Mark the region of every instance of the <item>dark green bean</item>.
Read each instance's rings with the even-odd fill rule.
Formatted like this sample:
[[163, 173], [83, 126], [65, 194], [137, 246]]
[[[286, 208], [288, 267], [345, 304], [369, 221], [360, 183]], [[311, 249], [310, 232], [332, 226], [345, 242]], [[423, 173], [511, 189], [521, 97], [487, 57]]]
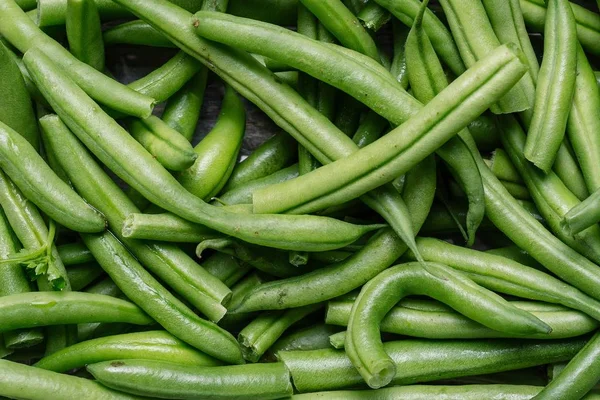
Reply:
[[73, 266], [67, 269], [67, 275], [71, 284], [72, 290], [79, 291], [83, 289], [94, 281], [98, 278], [103, 275], [104, 272], [97, 263], [92, 262], [92, 263], [81, 264]]
[[411, 28], [401, 23], [397, 19], [393, 19], [392, 23], [393, 29], [394, 55], [390, 71], [392, 75], [400, 84], [404, 89], [408, 89], [408, 78], [406, 65], [405, 48], [406, 39]]
[[361, 21], [366, 28], [372, 31], [376, 32], [383, 26], [391, 19], [390, 13], [374, 1], [367, 3], [365, 7], [357, 14], [357, 18]]
[[252, 270], [251, 266], [245, 263], [240, 262], [234, 257], [225, 253], [216, 253], [203, 262], [204, 269], [220, 280], [229, 287], [233, 286], [245, 276], [248, 272]]
[[[232, 297], [228, 306], [230, 309], [234, 309], [240, 305], [246, 294], [250, 292], [250, 290], [264, 282], [265, 280], [262, 276], [256, 273], [251, 273], [232, 286]], [[253, 318], [256, 313], [235, 313], [233, 314], [229, 313], [218, 323], [223, 327], [229, 331], [239, 331]]]
[[58, 253], [64, 265], [67, 266], [86, 263], [94, 261], [94, 259], [91, 253], [85, 246], [83, 243], [72, 243], [63, 245], [57, 247]]
[[[119, 323], [114, 324], [106, 323], [87, 323], [83, 324], [78, 324], [77, 329], [78, 343], [95, 337], [99, 337], [98, 334], [107, 326], [114, 326], [129, 327], [132, 325]], [[110, 296], [112, 297], [125, 298], [125, 297], [120, 290], [110, 278], [109, 276], [86, 288], [84, 292], [95, 294], [100, 294]]]
[[277, 340], [269, 350], [267, 354], [273, 353], [274, 354], [280, 351], [307, 350], [313, 350], [329, 348], [329, 336], [337, 332], [341, 329], [334, 326], [323, 324], [320, 324], [308, 327], [301, 328]]
[[100, 71], [104, 71], [105, 60], [104, 55], [104, 46], [100, 18], [95, 2], [95, 0], [67, 0], [66, 20], [65, 22], [68, 42], [70, 52], [78, 59], [83, 62]]
[[293, 26], [297, 20], [297, 12], [298, 0], [230, 0], [227, 11], [233, 15], [239, 16], [276, 24], [283, 26]]
[[511, 182], [518, 183], [523, 183], [523, 180], [504, 149], [498, 147], [492, 154], [489, 160], [486, 160], [486, 163], [490, 169], [498, 179]]
[[146, 23], [139, 20], [135, 20], [120, 24], [105, 30], [103, 33], [103, 41], [105, 46], [109, 46], [118, 44], [139, 45], [157, 47], [165, 47], [170, 48], [176, 46], [162, 34]]
[[587, 198], [575, 206], [565, 214], [561, 226], [571, 234], [574, 235], [587, 229], [593, 228], [596, 223], [600, 221], [600, 189], [593, 193]]
[[539, 270], [544, 270], [544, 267], [540, 264], [534, 259], [526, 252], [514, 245], [503, 247], [487, 250], [486, 253], [501, 256], [512, 260], [529, 267]]

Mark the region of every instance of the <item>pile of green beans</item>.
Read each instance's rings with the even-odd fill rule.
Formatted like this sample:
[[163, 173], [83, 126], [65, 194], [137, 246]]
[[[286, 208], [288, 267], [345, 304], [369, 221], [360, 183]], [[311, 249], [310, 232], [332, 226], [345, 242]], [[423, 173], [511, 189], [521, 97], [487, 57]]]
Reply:
[[[596, 4], [561, 0], [61, 0], [0, 0], [0, 398], [39, 399], [420, 399], [600, 399], [600, 121], [600, 15]], [[139, 55], [144, 60], [163, 59], [138, 68]]]

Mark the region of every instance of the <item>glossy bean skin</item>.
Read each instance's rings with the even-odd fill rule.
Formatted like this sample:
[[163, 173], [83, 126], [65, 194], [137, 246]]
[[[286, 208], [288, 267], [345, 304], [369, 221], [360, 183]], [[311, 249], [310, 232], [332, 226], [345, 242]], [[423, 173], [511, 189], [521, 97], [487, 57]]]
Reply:
[[528, 131], [524, 153], [526, 158], [539, 168], [546, 172], [552, 168], [556, 155], [564, 137], [568, 116], [563, 110], [568, 108], [572, 101], [575, 88], [577, 61], [576, 28], [574, 17], [568, 0], [553, 0], [548, 2], [548, 7], [544, 35], [544, 56], [540, 69], [537, 85], [532, 119]]
[[[251, 266], [236, 259], [235, 257], [225, 253], [220, 253], [218, 252], [207, 259], [203, 264], [207, 271], [220, 280], [229, 287], [233, 287], [237, 283], [248, 273], [252, 270]], [[233, 300], [233, 293], [232, 295], [232, 302]]]
[[168, 125], [182, 134], [190, 142], [194, 135], [200, 114], [204, 98], [204, 93], [206, 88], [208, 71], [206, 68], [202, 68], [185, 86], [172, 96], [168, 100], [161, 118]]
[[191, 167], [197, 159], [197, 155], [188, 140], [177, 131], [166, 124], [155, 115], [143, 120], [133, 120], [130, 124], [130, 133], [147, 151], [155, 157], [157, 161], [167, 169], [174, 171], [182, 171]]
[[142, 395], [157, 396], [165, 398], [214, 399], [251, 399], [258, 398], [267, 400], [290, 396], [293, 392], [288, 371], [282, 363], [264, 363], [251, 365], [206, 367], [194, 367], [165, 362], [138, 360], [122, 360], [110, 362], [105, 362], [89, 365], [87, 369], [94, 377], [105, 385], [122, 391]]
[[[220, 236], [219, 233], [204, 226], [191, 223], [188, 221], [170, 214], [152, 214], [152, 218], [147, 217], [151, 214], [146, 214], [137, 213], [129, 216], [125, 222], [123, 236], [131, 239], [144, 240], [150, 240], [183, 243], [195, 243]], [[158, 224], [162, 229], [156, 229]]]
[[[247, 293], [255, 287], [266, 281], [265, 277], [257, 272], [253, 272], [248, 274], [231, 286], [232, 290], [232, 296], [231, 301], [228, 307], [234, 309], [239, 306]], [[258, 313], [228, 313], [218, 324], [229, 331], [239, 331]]]
[[0, 360], [0, 395], [15, 398], [26, 398], [34, 400], [47, 400], [51, 398], [84, 398], [92, 400], [124, 400], [141, 399], [138, 397], [109, 389], [104, 386], [86, 379], [45, 370], [5, 360]]
[[[542, 365], [551, 360], [570, 359], [585, 345], [586, 339], [576, 338], [551, 341], [494, 340], [445, 340], [407, 339], [385, 343], [384, 348], [398, 366], [397, 373], [392, 381], [393, 385], [407, 385], [422, 382], [517, 369], [535, 365]], [[364, 381], [343, 350], [325, 349], [309, 351], [280, 351], [277, 356], [289, 369], [296, 389], [299, 393], [350, 388], [364, 385]]]
[[371, 31], [376, 32], [390, 20], [391, 16], [389, 12], [374, 2], [369, 2], [357, 15], [357, 17], [365, 27]]
[[1, 105], [0, 110], [0, 120], [27, 139], [34, 149], [39, 150], [39, 134], [30, 96], [27, 90], [26, 83], [14, 58], [16, 56], [2, 44], [0, 47], [0, 58], [1, 62], [0, 75], [2, 84], [0, 86]]
[[221, 329], [215, 324], [201, 318], [170, 293], [140, 265], [137, 261], [118, 241], [112, 234], [106, 233], [102, 235], [87, 235], [83, 236], [84, 241], [102, 267], [129, 299], [138, 304], [142, 305], [143, 309], [170, 333], [187, 343], [213, 357], [234, 364], [244, 363], [241, 352], [234, 338], [227, 332]]
[[492, 154], [491, 158], [486, 163], [490, 169], [498, 179], [511, 182], [518, 183], [523, 183], [523, 180], [505, 150], [501, 148], [497, 148]]
[[72, 243], [63, 245], [57, 247], [58, 253], [64, 265], [67, 266], [86, 263], [88, 262], [95, 261], [89, 250], [81, 243]]
[[166, 37], [146, 23], [139, 20], [134, 20], [117, 25], [108, 29], [103, 32], [103, 41], [105, 46], [120, 45], [118, 44], [139, 45], [157, 47], [165, 47], [170, 48], [175, 47], [173, 43], [166, 38]]
[[6, 39], [23, 53], [32, 48], [38, 48], [58, 63], [60, 67], [68, 71], [73, 79], [89, 94], [103, 104], [123, 113], [143, 118], [147, 117], [151, 114], [154, 104], [154, 99], [136, 92], [124, 86], [84, 63], [78, 60], [58, 43], [42, 32], [12, 0], [6, 0], [0, 5], [1, 15], [1, 33]]
[[119, 234], [126, 216], [131, 213], [139, 211], [84, 147], [64, 125], [58, 117], [48, 117], [48, 124], [52, 123], [52, 129], [47, 136], [58, 158], [77, 190], [96, 207], [104, 212], [108, 219], [110, 228], [117, 233], [123, 242], [144, 265], [211, 319], [219, 320], [225, 312], [222, 303], [226, 302], [230, 294], [228, 289], [199, 266], [195, 261], [174, 245], [128, 240]]
[[108, 296], [78, 292], [32, 292], [11, 295], [0, 298], [0, 308], [2, 312], [2, 324], [0, 330], [4, 331], [41, 326], [72, 324], [90, 322], [125, 322], [140, 325], [145, 325], [153, 322], [144, 312], [134, 304]]
[[100, 17], [94, 0], [67, 0], [66, 21], [65, 23], [70, 52], [78, 59], [99, 71], [103, 71], [105, 63], [104, 54], [104, 46], [101, 27]]
[[[427, 270], [415, 262], [396, 266], [381, 273], [365, 285], [354, 303], [348, 326], [345, 344], [345, 349], [353, 364], [370, 387], [375, 389], [385, 386], [391, 382], [396, 373], [394, 362], [385, 351], [380, 338], [379, 325], [386, 313], [403, 297], [413, 294], [430, 296], [447, 304], [464, 315], [493, 329], [520, 334], [549, 333], [552, 329], [537, 318], [528, 313], [510, 306], [501, 297], [479, 286], [465, 276], [441, 264], [427, 263]], [[477, 304], [474, 310], [472, 304]]]
[[207, 201], [221, 191], [231, 174], [237, 160], [243, 141], [246, 121], [244, 105], [239, 97], [232, 88], [227, 85], [218, 119], [211, 131], [201, 141], [194, 149], [197, 158], [192, 166], [176, 175], [177, 179], [183, 187], [198, 197]]
[[[550, 340], [581, 336], [596, 329], [598, 322], [585, 314], [564, 307], [542, 303], [526, 302], [510, 302], [516, 307], [527, 311], [553, 328], [551, 334], [534, 334], [522, 336], [490, 329], [470, 319], [439, 303], [431, 302], [435, 305], [440, 305], [439, 309], [422, 308], [417, 301], [402, 301], [385, 316], [381, 323], [381, 331], [408, 336], [432, 339], [466, 339], [489, 338], [525, 338]], [[353, 303], [349, 301], [333, 301], [328, 304], [325, 323], [336, 325], [347, 326], [350, 316]]]
[[[107, 277], [102, 280], [92, 285], [85, 289], [86, 293], [100, 294], [120, 298], [125, 298], [125, 297], [120, 290], [110, 278], [111, 277]], [[113, 326], [117, 325], [130, 327], [129, 325], [119, 324], [86, 323], [84, 324], [78, 324], [77, 329], [77, 341], [80, 342], [85, 341], [98, 336], [96, 335], [105, 327], [109, 325]]]
[[[0, 165], [6, 173], [25, 195], [50, 217], [70, 229], [82, 232], [102, 232], [106, 227], [106, 222], [103, 215], [83, 201], [74, 191], [55, 174], [28, 141], [5, 124], [0, 123]], [[27, 159], [27, 163], [22, 162]]]
[[598, 378], [600, 375], [600, 365], [598, 358], [600, 351], [600, 335], [596, 334], [586, 345], [566, 366], [541, 392], [536, 395], [533, 399], [537, 400], [561, 398], [567, 400], [576, 399], [580, 399], [598, 383]]
[[562, 226], [571, 234], [576, 234], [590, 228], [593, 228], [596, 223], [600, 221], [600, 189], [591, 194], [590, 196], [575, 206], [566, 213], [562, 222]]
[[73, 345], [49, 356], [43, 358], [34, 365], [35, 367], [61, 373], [90, 364], [117, 359], [139, 359], [169, 361], [187, 365], [206, 366], [222, 365], [219, 361], [194, 349], [165, 331], [150, 331], [112, 336], [90, 340]]
[[67, 275], [73, 291], [80, 291], [93, 282], [98, 278], [104, 274], [104, 272], [97, 263], [91, 262], [92, 263], [81, 264], [73, 266], [67, 269]]
[[[308, 273], [300, 276], [266, 283], [259, 286], [250, 292], [239, 307], [232, 311], [239, 312], [292, 308], [316, 303], [334, 298], [349, 292], [364, 284], [383, 270], [388, 267], [407, 250], [407, 246], [390, 230], [386, 229], [374, 236], [360, 251], [338, 263]], [[433, 158], [428, 158], [416, 168], [409, 172], [403, 195], [411, 216], [414, 231], [419, 231], [429, 212], [435, 194], [435, 162]]]
[[281, 351], [308, 350], [326, 349], [330, 347], [329, 336], [337, 332], [341, 329], [334, 326], [322, 324], [312, 326], [299, 329], [281, 338], [271, 346], [268, 352], [275, 354]]

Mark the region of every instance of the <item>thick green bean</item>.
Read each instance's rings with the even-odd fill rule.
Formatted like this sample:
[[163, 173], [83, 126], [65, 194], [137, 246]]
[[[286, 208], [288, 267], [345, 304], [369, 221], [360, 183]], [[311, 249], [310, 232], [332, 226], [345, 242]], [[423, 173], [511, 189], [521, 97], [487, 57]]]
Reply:
[[224, 285], [203, 269], [191, 258], [176, 246], [162, 243], [135, 241], [124, 238], [120, 235], [126, 215], [139, 211], [73, 135], [55, 115], [54, 118], [48, 117], [48, 124], [52, 123], [52, 132], [48, 137], [59, 159], [78, 191], [107, 215], [111, 229], [117, 232], [119, 238], [138, 259], [155, 274], [211, 319], [219, 320], [226, 311], [222, 305], [227, 302], [230, 292]]
[[143, 21], [138, 20], [134, 20], [117, 25], [108, 29], [103, 32], [103, 41], [105, 46], [109, 46], [121, 44], [150, 46], [153, 47], [164, 47], [171, 48], [176, 46], [162, 34]]
[[[353, 242], [376, 227], [355, 225], [325, 217], [311, 216], [237, 214], [207, 204], [187, 191], [113, 119], [107, 115], [80, 89], [42, 53], [33, 48], [24, 59], [38, 85], [64, 121], [104, 164], [147, 198], [160, 207], [173, 211], [191, 221], [202, 224], [251, 243], [290, 250], [309, 251], [323, 251], [342, 247]], [[61, 87], [60, 91], [53, 90], [56, 87]], [[134, 165], [129, 161], [135, 159]]]
[[[212, 230], [201, 225], [195, 224], [170, 214], [132, 214], [127, 220], [123, 233], [124, 237], [132, 239], [161, 241], [185, 243], [197, 243], [202, 241], [220, 236], [218, 232]], [[156, 229], [158, 223], [161, 229]]]
[[68, 266], [86, 263], [94, 261], [94, 259], [90, 251], [81, 243], [73, 243], [62, 245], [57, 247], [58, 253], [64, 265]]
[[479, 286], [465, 276], [441, 264], [427, 263], [427, 270], [415, 263], [408, 263], [391, 268], [381, 273], [365, 285], [354, 303], [348, 326], [345, 349], [353, 364], [369, 386], [375, 389], [388, 385], [397, 373], [394, 362], [384, 350], [380, 337], [379, 324], [383, 318], [402, 297], [413, 294], [430, 296], [445, 303], [470, 318], [492, 329], [518, 334], [551, 333], [551, 327], [529, 313], [508, 305], [501, 297]]
[[101, 27], [100, 17], [94, 0], [67, 0], [66, 20], [65, 23], [70, 52], [78, 59], [83, 62], [100, 71], [104, 70], [105, 61], [104, 54], [104, 46]]
[[16, 329], [43, 326], [73, 324], [91, 322], [125, 322], [140, 325], [145, 325], [153, 322], [142, 310], [132, 303], [108, 296], [78, 292], [31, 292], [10, 295], [0, 298], [1, 322], [0, 331], [4, 332]]
[[[500, 47], [475, 66], [466, 72], [445, 89], [412, 118], [374, 143], [350, 156], [323, 167], [311, 173], [283, 183], [255, 192], [253, 198], [254, 212], [308, 212], [308, 210], [317, 210], [352, 199], [384, 183], [388, 182], [405, 172], [421, 160], [424, 154], [429, 154], [449, 139], [499, 98], [521, 78], [526, 68], [520, 58], [522, 53], [513, 47], [504, 45]], [[327, 188], [323, 187], [323, 176], [326, 176]], [[290, 184], [294, 186], [295, 193], [289, 193]], [[303, 189], [308, 183], [310, 187], [309, 193]], [[331, 176], [335, 176], [335, 181], [331, 181]], [[321, 181], [321, 187], [316, 181]]]
[[568, 0], [549, 0], [544, 33], [544, 56], [540, 69], [537, 85], [532, 119], [528, 131], [524, 153], [526, 158], [539, 168], [546, 172], [551, 169], [564, 136], [568, 117], [568, 113], [561, 111], [568, 108], [572, 101], [575, 88], [577, 61], [576, 30], [575, 20]]
[[15, 55], [2, 44], [0, 46], [0, 120], [7, 125], [26, 138], [36, 151], [39, 150], [39, 136], [37, 124], [33, 110], [31, 101], [24, 78], [21, 73], [14, 59]]
[[257, 362], [260, 358], [277, 340], [291, 326], [321, 308], [323, 305], [319, 303], [283, 311], [271, 311], [262, 313], [243, 329], [239, 332], [238, 341], [240, 342], [245, 359], [251, 362]]
[[18, 6], [11, 0], [3, 0], [0, 4], [0, 34], [23, 53], [33, 48], [38, 49], [51, 58], [75, 80], [80, 87], [101, 103], [115, 110], [131, 115], [143, 118], [147, 117], [151, 114], [154, 104], [154, 99], [136, 92], [130, 88], [124, 86], [84, 63], [78, 60], [58, 43], [42, 32]]
[[553, 379], [540, 393], [536, 395], [533, 399], [540, 400], [547, 399], [547, 400], [560, 398], [566, 400], [573, 400], [581, 398], [595, 386], [600, 378], [600, 334], [596, 334], [586, 345], [567, 365], [558, 376]]
[[486, 163], [490, 169], [498, 179], [511, 182], [518, 183], [523, 183], [523, 180], [504, 149], [498, 147], [492, 154], [492, 155], [488, 162], [486, 159]]
[[157, 161], [167, 169], [174, 171], [182, 171], [191, 167], [197, 159], [197, 155], [188, 140], [177, 131], [155, 116], [151, 116], [143, 120], [132, 120], [129, 125], [131, 134], [149, 153], [155, 157]]
[[[542, 365], [553, 360], [569, 360], [585, 345], [586, 339], [577, 338], [551, 341], [495, 340], [445, 340], [409, 339], [385, 343], [384, 348], [392, 357], [397, 367], [397, 373], [391, 382], [395, 385], [405, 385], [428, 381], [512, 370], [537, 365]], [[315, 391], [343, 389], [364, 385], [364, 381], [344, 351], [331, 349], [308, 351], [283, 351], [278, 353], [278, 357], [289, 368], [296, 390], [301, 393]]]
[[208, 71], [206, 68], [202, 68], [182, 89], [169, 98], [162, 116], [163, 121], [168, 125], [182, 134], [189, 142], [193, 138], [199, 118], [204, 98], [204, 93], [206, 88]]
[[25, 398], [33, 400], [40, 400], [74, 398], [84, 398], [92, 400], [130, 400], [140, 398], [109, 389], [102, 385], [83, 378], [57, 373], [5, 360], [0, 360], [0, 395], [12, 398]]
[[112, 234], [106, 233], [102, 235], [82, 235], [85, 243], [103, 268], [128, 298], [142, 306], [144, 310], [168, 331], [175, 336], [196, 348], [218, 359], [234, 364], [243, 363], [243, 357], [235, 339], [227, 332], [221, 329], [216, 325], [199, 317], [191, 310], [162, 287], [137, 261], [118, 241]]
[[[100, 232], [106, 228], [106, 222], [102, 214], [87, 204], [64, 182], [55, 174], [28, 141], [8, 126], [0, 122], [0, 165], [4, 171], [26, 196], [50, 217], [66, 227], [73, 230], [83, 232]], [[21, 161], [27, 159], [27, 164]]]
[[[550, 334], [539, 334], [518, 335], [491, 329], [457, 313], [453, 310], [439, 303], [441, 307], [437, 309], [422, 309], [416, 301], [402, 301], [389, 311], [381, 322], [381, 331], [403, 335], [433, 339], [465, 339], [488, 338], [517, 338], [544, 339], [548, 340], [580, 336], [595, 330], [599, 323], [592, 318], [580, 312], [564, 307], [542, 303], [524, 302], [510, 302], [516, 307], [527, 311], [549, 325], [553, 329]], [[349, 301], [333, 301], [328, 304], [325, 322], [334, 325], [347, 326], [350, 318], [353, 303]]]
[[583, 200], [589, 196], [589, 192], [586, 186], [586, 183], [579, 165], [567, 141], [565, 141], [559, 150], [555, 163], [554, 170], [571, 192], [576, 195], [579, 200]]
[[76, 344], [51, 355], [43, 358], [34, 365], [36, 367], [62, 373], [90, 364], [117, 359], [138, 359], [168, 361], [186, 365], [207, 366], [221, 365], [220, 362], [194, 349], [165, 331], [150, 331], [105, 337], [91, 340]]
[[67, 269], [67, 275], [71, 284], [72, 290], [76, 291], [80, 291], [93, 282], [98, 278], [103, 275], [104, 272], [97, 263], [92, 262], [92, 263], [81, 264], [71, 267]]
[[220, 192], [226, 183], [235, 165], [242, 145], [246, 122], [244, 105], [239, 97], [231, 87], [227, 86], [218, 119], [213, 128], [194, 149], [197, 158], [192, 166], [176, 175], [177, 179], [185, 189], [198, 197], [207, 201]]
[[250, 365], [205, 367], [186, 366], [168, 362], [139, 360], [119, 360], [88, 365], [87, 370], [104, 385], [118, 390], [140, 395], [157, 396], [164, 398], [211, 399], [275, 399], [290, 396], [293, 392], [289, 371], [282, 363], [263, 363]]

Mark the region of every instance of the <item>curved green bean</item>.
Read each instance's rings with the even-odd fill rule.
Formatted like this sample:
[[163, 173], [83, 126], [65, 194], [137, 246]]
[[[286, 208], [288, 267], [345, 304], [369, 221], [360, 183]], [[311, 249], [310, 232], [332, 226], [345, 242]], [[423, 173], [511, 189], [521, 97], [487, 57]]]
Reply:
[[493, 152], [490, 158], [486, 163], [490, 169], [498, 179], [511, 182], [518, 183], [523, 183], [523, 180], [505, 150], [501, 148], [496, 148]]
[[[204, 226], [193, 223], [170, 214], [144, 214], [136, 213], [127, 217], [123, 229], [123, 236], [130, 239], [163, 241], [181, 243], [197, 243], [209, 239], [220, 237], [219, 233]], [[162, 229], [156, 229], [158, 224]]]
[[165, 331], [152, 331], [111, 336], [90, 340], [76, 344], [43, 358], [34, 365], [35, 367], [56, 372], [65, 373], [73, 369], [82, 367], [86, 365], [116, 359], [138, 359], [168, 361], [186, 365], [207, 366], [221, 365], [220, 362], [194, 349]]
[[65, 22], [68, 42], [70, 52], [78, 59], [99, 71], [103, 71], [105, 63], [104, 48], [100, 18], [95, 2], [95, 0], [67, 0], [66, 20]]
[[80, 291], [96, 280], [98, 278], [104, 274], [104, 272], [96, 262], [90, 262], [92, 263], [79, 264], [71, 267], [67, 269], [67, 275], [73, 291]]
[[61, 245], [57, 247], [58, 253], [64, 265], [68, 266], [86, 263], [94, 261], [94, 259], [90, 251], [81, 243], [71, 243], [67, 244]]
[[108, 29], [103, 32], [103, 41], [105, 46], [109, 46], [121, 44], [150, 46], [155, 47], [164, 47], [171, 48], [176, 46], [162, 34], [146, 23], [139, 20], [134, 20], [117, 25]]
[[118, 390], [140, 395], [157, 396], [169, 398], [209, 399], [275, 399], [290, 396], [293, 392], [289, 371], [282, 363], [265, 363], [234, 366], [200, 367], [185, 366], [167, 362], [139, 360], [120, 360], [89, 365], [86, 369], [104, 385]]
[[508, 305], [501, 297], [482, 288], [466, 277], [441, 264], [427, 263], [427, 270], [415, 263], [408, 263], [391, 268], [381, 273], [365, 285], [354, 303], [348, 326], [345, 349], [353, 364], [369, 386], [375, 389], [388, 385], [397, 373], [394, 362], [385, 351], [380, 338], [379, 325], [384, 316], [389, 312], [396, 302], [406, 295], [428, 295], [447, 304], [468, 317], [493, 329], [516, 334], [551, 333], [551, 327], [529, 313]]

